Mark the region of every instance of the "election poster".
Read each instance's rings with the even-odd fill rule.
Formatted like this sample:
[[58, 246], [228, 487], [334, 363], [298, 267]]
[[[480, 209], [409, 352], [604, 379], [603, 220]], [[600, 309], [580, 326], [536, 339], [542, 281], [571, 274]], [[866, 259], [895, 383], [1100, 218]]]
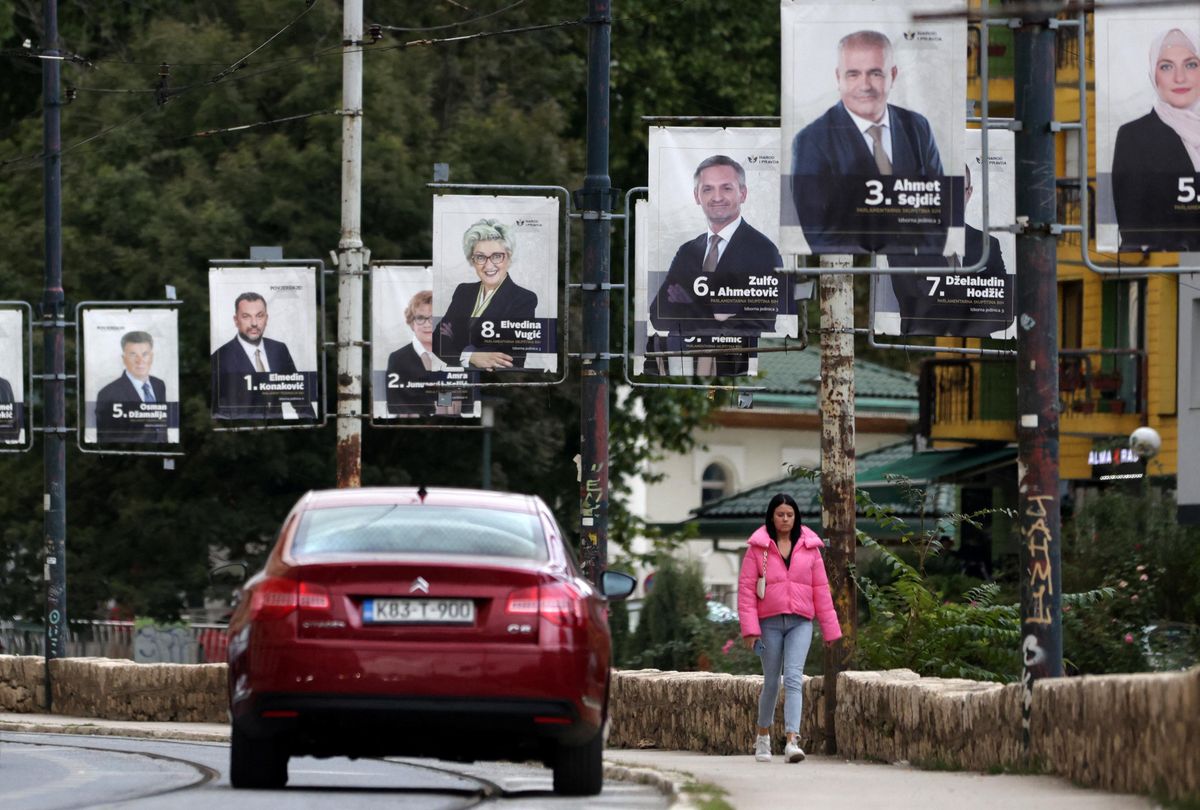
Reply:
[[[634, 353], [651, 352], [653, 362], [642, 365], [642, 373], [653, 375], [752, 376], [757, 373], [757, 356], [751, 351], [763, 337], [797, 337], [798, 321], [792, 277], [780, 272], [784, 262], [779, 250], [779, 128], [654, 127], [649, 134], [649, 200], [637, 220], [646, 262], [636, 266]], [[740, 350], [711, 356], [683, 353], [702, 349]]]
[[559, 260], [559, 200], [555, 197], [517, 196], [439, 195], [434, 197], [433, 252], [433, 304], [435, 352], [446, 365], [484, 372], [481, 382], [495, 382], [513, 371], [556, 372], [558, 367], [557, 342], [560, 267]]
[[178, 323], [178, 310], [172, 307], [153, 308], [82, 308], [81, 313], [83, 394], [81, 423], [84, 443], [99, 445], [151, 444], [176, 444], [180, 442]]
[[218, 420], [291, 421], [316, 421], [320, 416], [317, 311], [317, 269], [310, 267], [210, 267], [209, 274], [212, 415]]
[[25, 358], [26, 326], [24, 322], [24, 310], [13, 308], [0, 308], [0, 445], [22, 445], [26, 441], [25, 402], [25, 383], [26, 379]]
[[1095, 64], [1096, 246], [1099, 251], [1200, 252], [1200, 57], [1200, 12], [1194, 4], [1137, 9], [1096, 10], [1095, 19]]
[[470, 388], [472, 372], [459, 367], [450, 367], [436, 354], [433, 345], [434, 328], [433, 307], [433, 272], [431, 267], [391, 265], [372, 265], [371, 272], [371, 367], [372, 414], [374, 419], [418, 419], [439, 416], [468, 418], [480, 416], [480, 404], [474, 388]]
[[[981, 130], [966, 131], [967, 159], [964, 168], [966, 206], [965, 225], [965, 254], [946, 257], [888, 255], [879, 258], [881, 266], [915, 268], [946, 267], [946, 274], [904, 273], [873, 277], [872, 321], [875, 334], [1015, 339], [1016, 236], [1010, 230], [994, 231], [987, 236], [988, 252], [985, 266], [974, 273], [964, 272], [983, 258], [982, 176], [984, 171]], [[988, 228], [1006, 228], [1015, 222], [1015, 134], [1004, 129], [988, 132]]]
[[913, 22], [912, 15], [920, 10], [965, 11], [966, 2], [890, 0], [838, 3], [782, 0], [782, 136], [781, 251], [798, 254], [862, 254], [866, 253], [948, 255], [963, 252], [963, 181], [967, 36], [965, 14], [960, 19]]

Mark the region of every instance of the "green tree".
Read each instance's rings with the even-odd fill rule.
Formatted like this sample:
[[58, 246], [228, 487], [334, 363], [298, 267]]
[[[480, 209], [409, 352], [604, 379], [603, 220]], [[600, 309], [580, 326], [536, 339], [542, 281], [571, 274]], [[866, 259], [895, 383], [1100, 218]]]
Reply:
[[668, 670], [690, 670], [695, 668], [698, 650], [695, 641], [697, 628], [694, 619], [705, 619], [707, 611], [703, 581], [698, 565], [693, 562], [680, 562], [669, 554], [660, 555], [654, 574], [653, 584], [643, 604], [633, 639], [630, 666], [650, 667]]

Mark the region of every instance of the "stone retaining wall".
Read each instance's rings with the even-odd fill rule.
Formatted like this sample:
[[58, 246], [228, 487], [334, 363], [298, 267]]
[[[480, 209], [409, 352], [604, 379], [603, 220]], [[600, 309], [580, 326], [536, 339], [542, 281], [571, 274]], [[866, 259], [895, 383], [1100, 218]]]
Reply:
[[[1124, 792], [1154, 793], [1174, 798], [1200, 798], [1200, 666], [1183, 672], [1040, 680], [1034, 685], [1030, 759], [1023, 757], [1021, 714], [1022, 686], [922, 677], [908, 670], [841, 673], [835, 717], [839, 754], [845, 758], [986, 771], [995, 769], [1046, 770], [1089, 786]], [[613, 672], [609, 747], [650, 747], [720, 754], [750, 754], [762, 677], [638, 670]], [[220, 723], [228, 720], [225, 665], [135, 664], [126, 660], [62, 659], [51, 662], [55, 713], [109, 719]], [[0, 712], [39, 712], [44, 707], [44, 671], [41, 657], [0, 655]], [[819, 752], [824, 739], [822, 678], [805, 678], [801, 745]], [[772, 729], [777, 741], [783, 737], [781, 699]]]

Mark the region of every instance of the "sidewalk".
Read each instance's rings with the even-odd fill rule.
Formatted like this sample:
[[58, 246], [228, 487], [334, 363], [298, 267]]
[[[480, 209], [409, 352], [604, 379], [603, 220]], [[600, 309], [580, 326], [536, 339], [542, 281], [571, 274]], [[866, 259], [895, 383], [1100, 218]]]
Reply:
[[[677, 751], [616, 749], [604, 752], [609, 777], [630, 779], [650, 783], [678, 796], [677, 807], [689, 807], [689, 797], [698, 798], [684, 788], [690, 784], [714, 785], [724, 793], [723, 797], [735, 810], [777, 810], [799, 806], [827, 810], [843, 807], [928, 810], [997, 810], [1019, 807], [1023, 810], [1145, 810], [1159, 806], [1145, 797], [1113, 794], [1078, 788], [1058, 777], [920, 770], [908, 766], [850, 762], [833, 757], [813, 756], [799, 764], [786, 764], [778, 754], [771, 763], [757, 763], [751, 755], [717, 756]], [[51, 715], [0, 712], [0, 731], [85, 734], [224, 742], [230, 738], [227, 724], [121, 721]]]

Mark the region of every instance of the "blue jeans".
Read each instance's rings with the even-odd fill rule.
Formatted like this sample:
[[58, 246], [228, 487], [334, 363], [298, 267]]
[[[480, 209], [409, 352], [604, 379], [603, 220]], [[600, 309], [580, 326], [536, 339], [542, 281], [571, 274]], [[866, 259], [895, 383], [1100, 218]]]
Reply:
[[803, 669], [812, 639], [813, 629], [811, 620], [792, 614], [783, 614], [760, 619], [761, 637], [755, 646], [755, 651], [761, 658], [764, 676], [763, 688], [759, 699], [758, 726], [768, 728], [772, 725], [779, 689], [781, 670], [785, 689], [784, 723], [786, 733], [798, 733], [800, 729], [803, 695]]

